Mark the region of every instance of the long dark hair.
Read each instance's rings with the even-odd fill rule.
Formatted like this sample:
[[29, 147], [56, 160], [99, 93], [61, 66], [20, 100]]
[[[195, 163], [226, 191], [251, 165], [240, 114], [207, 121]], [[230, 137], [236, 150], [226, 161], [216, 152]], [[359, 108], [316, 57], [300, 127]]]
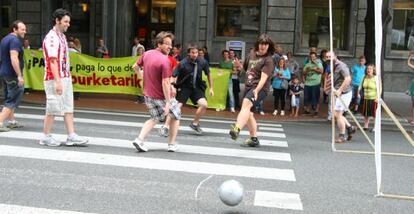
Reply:
[[268, 47], [267, 54], [269, 55], [273, 55], [275, 52], [275, 45], [272, 39], [269, 34], [263, 33], [258, 37], [256, 42], [255, 45], [255, 51], [258, 51], [259, 47], [259, 44], [269, 44], [269, 49]]

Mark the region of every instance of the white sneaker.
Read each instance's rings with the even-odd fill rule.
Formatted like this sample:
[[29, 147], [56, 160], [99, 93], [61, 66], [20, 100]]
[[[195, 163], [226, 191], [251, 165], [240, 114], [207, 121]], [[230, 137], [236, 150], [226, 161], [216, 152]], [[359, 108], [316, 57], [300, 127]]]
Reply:
[[169, 130], [166, 126], [162, 125], [159, 129], [159, 135], [163, 137], [168, 137], [169, 135]]
[[233, 107], [231, 107], [230, 110], [232, 113], [235, 113], [235, 108]]
[[61, 146], [61, 142], [60, 142], [55, 139], [50, 135], [48, 136], [47, 137], [40, 140], [39, 143], [41, 145], [49, 146], [53, 147], [57, 147]]
[[278, 110], [274, 110], [273, 114], [275, 117], [278, 113]]
[[66, 142], [65, 143], [66, 146], [77, 146], [86, 144], [90, 141], [89, 140], [81, 137], [75, 134], [74, 136], [70, 137], [68, 137]]
[[170, 152], [174, 152], [178, 150], [178, 145], [176, 144], [168, 144], [168, 150], [166, 151]]
[[261, 110], [260, 115], [265, 115], [264, 111], [262, 111]]
[[284, 114], [286, 113], [282, 110], [280, 114], [282, 116], [286, 115]]
[[138, 151], [141, 152], [147, 152], [148, 150], [149, 149], [145, 146], [144, 141], [141, 140], [137, 138], [133, 141], [133, 144]]

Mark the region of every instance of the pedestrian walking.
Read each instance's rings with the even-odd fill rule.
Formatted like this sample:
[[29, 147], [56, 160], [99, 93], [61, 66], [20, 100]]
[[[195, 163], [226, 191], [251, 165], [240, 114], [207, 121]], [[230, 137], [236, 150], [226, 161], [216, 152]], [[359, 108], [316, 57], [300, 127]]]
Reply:
[[38, 144], [49, 146], [59, 146], [63, 144], [52, 137], [51, 132], [55, 116], [61, 116], [63, 115], [68, 136], [64, 145], [69, 146], [73, 146], [82, 145], [88, 143], [88, 140], [78, 136], [75, 132], [73, 118], [74, 103], [72, 82], [70, 70], [69, 55], [69, 50], [67, 40], [64, 34], [68, 29], [70, 25], [71, 14], [67, 11], [63, 9], [58, 9], [53, 13], [52, 18], [53, 28], [48, 32], [43, 41], [43, 47], [45, 63], [44, 85], [46, 97], [46, 112], [44, 122], [43, 135]]
[[198, 50], [196, 46], [191, 45], [187, 50], [188, 56], [181, 61], [174, 70], [173, 75], [176, 79], [174, 83], [177, 90], [177, 94], [176, 98], [180, 106], [186, 103], [189, 98], [190, 98], [193, 104], [198, 106], [193, 120], [189, 126], [198, 134], [201, 135], [202, 134], [202, 130], [199, 123], [201, 117], [205, 112], [207, 108], [208, 104], [205, 95], [205, 91], [207, 88], [206, 82], [202, 80], [202, 71], [207, 76], [209, 84], [209, 92], [210, 96], [214, 96], [213, 86], [213, 82], [210, 73], [208, 62], [204, 59], [198, 56]]
[[167, 114], [171, 118], [169, 126], [168, 145], [167, 151], [174, 152], [178, 149], [178, 147], [175, 141], [177, 134], [181, 113], [177, 103], [171, 97], [171, 85], [170, 80], [171, 74], [170, 61], [167, 56], [172, 48], [172, 42], [175, 36], [171, 33], [162, 31], [155, 36], [156, 49], [146, 51], [134, 66], [135, 71], [139, 67], [144, 70], [143, 75], [145, 80], [144, 85], [144, 92], [145, 102], [151, 118], [145, 122], [138, 136], [132, 143], [139, 152], [146, 152], [148, 149], [145, 144], [145, 138], [158, 122], [165, 122]]
[[[334, 80], [334, 93], [335, 97], [334, 114], [335, 118], [337, 121], [337, 125], [339, 129], [339, 135], [335, 142], [338, 143], [343, 143], [347, 140], [352, 140], [352, 134], [354, 134], [356, 130], [356, 127], [352, 126], [347, 120], [343, 113], [348, 110], [352, 97], [351, 76], [350, 71], [347, 65], [343, 62], [338, 59], [337, 58], [334, 52], [327, 52], [326, 57], [328, 65], [332, 59], [334, 67], [332, 73]], [[346, 131], [347, 133], [347, 138], [346, 135]]]
[[[14, 113], [15, 110], [20, 104], [24, 91], [23, 66], [24, 68], [23, 55], [23, 46], [21, 40], [25, 37], [26, 31], [26, 26], [21, 20], [17, 20], [12, 23], [11, 28], [12, 32], [10, 33], [1, 40], [0, 47], [0, 75], [2, 83], [4, 87], [4, 101], [2, 110], [0, 114], [0, 132], [10, 131], [10, 128], [20, 128], [24, 126], [15, 120]], [[5, 119], [9, 119], [8, 125], [4, 124]]]
[[275, 66], [274, 61], [272, 57], [275, 51], [274, 43], [269, 35], [265, 34], [261, 34], [256, 40], [255, 47], [248, 55], [243, 65], [236, 59], [235, 65], [239, 70], [243, 68], [246, 72], [246, 77], [245, 84], [246, 90], [241, 109], [238, 115], [236, 124], [231, 126], [229, 133], [233, 140], [237, 139], [241, 130], [247, 125], [251, 136], [241, 146], [246, 146], [255, 147], [260, 145], [257, 135], [257, 123], [253, 113], [254, 107], [264, 100], [268, 93], [270, 88], [270, 82]]

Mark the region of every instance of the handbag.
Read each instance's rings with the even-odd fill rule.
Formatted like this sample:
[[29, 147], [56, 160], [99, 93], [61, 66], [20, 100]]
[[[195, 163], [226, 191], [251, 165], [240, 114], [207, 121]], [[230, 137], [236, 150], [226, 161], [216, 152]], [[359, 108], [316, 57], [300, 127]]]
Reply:
[[282, 79], [281, 84], [281, 88], [286, 89], [284, 90], [288, 89], [289, 85], [288, 81], [286, 79]]

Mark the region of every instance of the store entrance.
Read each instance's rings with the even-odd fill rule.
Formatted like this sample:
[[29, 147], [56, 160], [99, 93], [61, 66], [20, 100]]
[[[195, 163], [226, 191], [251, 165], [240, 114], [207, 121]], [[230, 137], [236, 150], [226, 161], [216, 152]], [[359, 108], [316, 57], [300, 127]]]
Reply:
[[175, 29], [176, 5], [176, 0], [136, 0], [135, 3], [136, 8], [135, 25], [135, 34], [140, 40], [143, 45], [148, 49], [153, 48], [153, 42], [156, 35], [161, 31], [169, 31], [174, 33]]

